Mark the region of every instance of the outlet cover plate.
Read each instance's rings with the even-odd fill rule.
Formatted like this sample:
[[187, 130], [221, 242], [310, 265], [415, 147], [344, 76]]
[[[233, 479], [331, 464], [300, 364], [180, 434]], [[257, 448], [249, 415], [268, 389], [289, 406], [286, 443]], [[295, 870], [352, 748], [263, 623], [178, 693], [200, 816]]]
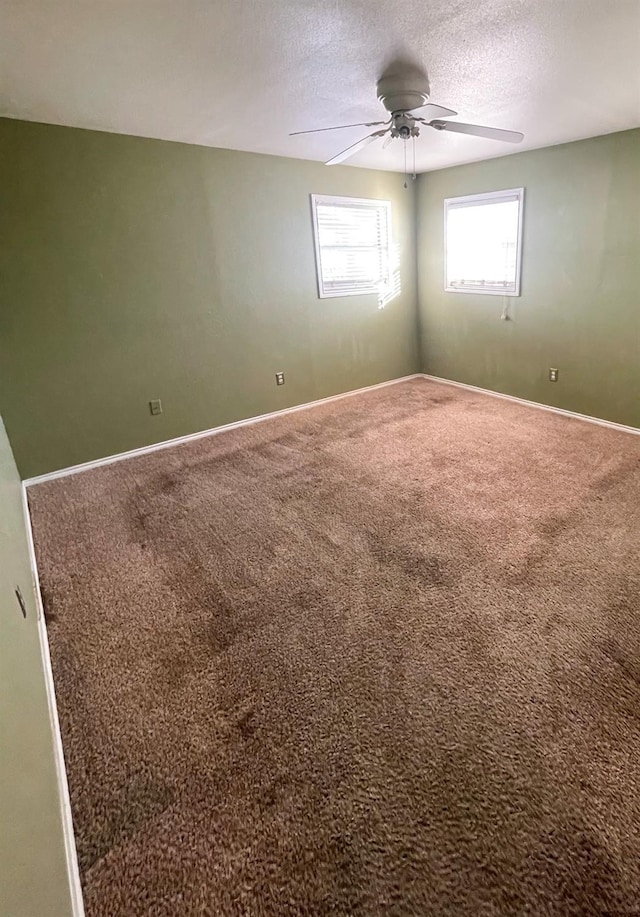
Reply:
[[280, 386], [285, 384], [285, 378], [283, 370], [275, 373], [276, 385]]
[[549, 381], [552, 382], [557, 382], [558, 380], [558, 369], [556, 368], [550, 368], [549, 371]]

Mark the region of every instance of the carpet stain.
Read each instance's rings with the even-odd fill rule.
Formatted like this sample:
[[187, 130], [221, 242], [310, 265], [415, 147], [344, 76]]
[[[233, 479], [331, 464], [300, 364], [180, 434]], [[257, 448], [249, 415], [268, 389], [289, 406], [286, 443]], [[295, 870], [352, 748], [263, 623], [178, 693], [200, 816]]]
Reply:
[[114, 847], [133, 838], [142, 827], [166, 811], [175, 797], [167, 785], [156, 782], [152, 776], [143, 772], [128, 774], [127, 783], [111, 794], [109, 809], [102, 818], [95, 818], [95, 823], [99, 828], [92, 838], [91, 843], [82, 859], [82, 866], [87, 872]]
[[[606, 656], [618, 665], [630, 679], [638, 685], [640, 685], [640, 654], [636, 651], [634, 655], [630, 654], [627, 648], [623, 648], [615, 639], [607, 638], [601, 645], [602, 650]], [[640, 716], [640, 709], [637, 714]]]
[[391, 542], [383, 537], [370, 537], [369, 541], [371, 553], [381, 564], [394, 566], [401, 573], [417, 579], [423, 587], [448, 585], [451, 581], [451, 577], [447, 573], [444, 563], [435, 555], [426, 554], [419, 550]]

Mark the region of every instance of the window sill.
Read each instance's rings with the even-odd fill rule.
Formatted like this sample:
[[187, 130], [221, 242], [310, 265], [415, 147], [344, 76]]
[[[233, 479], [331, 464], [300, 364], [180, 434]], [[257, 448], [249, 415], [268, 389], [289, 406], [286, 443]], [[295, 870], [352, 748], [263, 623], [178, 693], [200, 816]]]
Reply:
[[506, 297], [520, 297], [520, 292], [518, 291], [497, 289], [488, 289], [468, 287], [451, 287], [447, 286], [444, 288], [445, 292], [468, 294], [491, 295]]

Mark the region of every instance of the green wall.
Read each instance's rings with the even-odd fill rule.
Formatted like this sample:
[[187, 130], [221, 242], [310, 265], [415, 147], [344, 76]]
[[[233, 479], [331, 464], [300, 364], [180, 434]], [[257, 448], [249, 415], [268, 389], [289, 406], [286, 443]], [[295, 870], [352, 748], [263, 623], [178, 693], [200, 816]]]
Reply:
[[[0, 914], [7, 917], [66, 917], [71, 911], [51, 730], [41, 661], [36, 608], [23, 514], [20, 481], [3, 425], [0, 418], [0, 792]], [[16, 586], [20, 588], [28, 615], [23, 617], [15, 595]]]
[[[640, 129], [420, 175], [418, 182], [418, 254], [420, 339], [424, 372], [626, 424], [640, 426]], [[444, 292], [443, 237], [443, 200], [448, 197], [523, 186], [525, 190], [521, 297], [510, 297]], [[559, 368], [559, 382], [548, 383], [548, 367]], [[510, 320], [499, 320], [506, 300]]]
[[[414, 188], [404, 189], [402, 175], [139, 138], [0, 119], [0, 405], [22, 477], [26, 477], [415, 372], [419, 367], [417, 338]], [[391, 199], [395, 233], [401, 249], [402, 294], [380, 311], [374, 295], [318, 300], [309, 196], [311, 192]], [[164, 414], [151, 417], [148, 400], [162, 398]], [[276, 370], [285, 370], [286, 384], [278, 388], [273, 377]]]
[[[401, 175], [109, 134], [0, 119], [0, 403], [21, 475], [25, 477], [389, 379], [418, 370], [633, 425], [640, 423], [640, 129], [425, 174], [406, 191]], [[391, 199], [402, 256], [402, 294], [381, 311], [372, 295], [318, 300], [309, 201], [311, 192]], [[508, 299], [510, 321], [500, 321], [504, 298], [443, 291], [443, 198], [519, 185], [525, 187], [522, 296]], [[161, 397], [165, 413], [152, 418], [147, 401]], [[550, 365], [560, 369], [559, 383], [546, 381]], [[274, 372], [285, 370], [286, 386], [275, 387]]]

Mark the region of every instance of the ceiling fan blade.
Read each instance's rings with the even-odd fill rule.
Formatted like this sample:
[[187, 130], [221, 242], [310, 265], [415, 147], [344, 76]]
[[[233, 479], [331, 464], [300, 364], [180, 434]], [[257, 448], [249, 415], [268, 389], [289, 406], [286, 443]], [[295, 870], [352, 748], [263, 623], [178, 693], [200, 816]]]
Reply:
[[428, 122], [428, 126], [441, 131], [445, 130], [448, 131], [477, 136], [489, 139], [498, 140], [513, 143], [520, 143], [524, 138], [524, 133], [458, 122], [454, 122], [435, 120]]
[[302, 134], [306, 134], [320, 132], [363, 126], [372, 126], [385, 125], [390, 123], [390, 121], [376, 121], [374, 122], [365, 122], [324, 128], [293, 132], [288, 135], [290, 136], [294, 136]]
[[353, 155], [360, 150], [376, 139], [383, 136], [388, 132], [389, 128], [383, 130], [377, 131], [358, 141], [347, 148], [326, 162], [325, 165], [333, 165], [342, 162]]
[[457, 115], [455, 111], [433, 103], [429, 103], [414, 110], [421, 113], [421, 116], [415, 120], [431, 120], [437, 118], [449, 117]]

